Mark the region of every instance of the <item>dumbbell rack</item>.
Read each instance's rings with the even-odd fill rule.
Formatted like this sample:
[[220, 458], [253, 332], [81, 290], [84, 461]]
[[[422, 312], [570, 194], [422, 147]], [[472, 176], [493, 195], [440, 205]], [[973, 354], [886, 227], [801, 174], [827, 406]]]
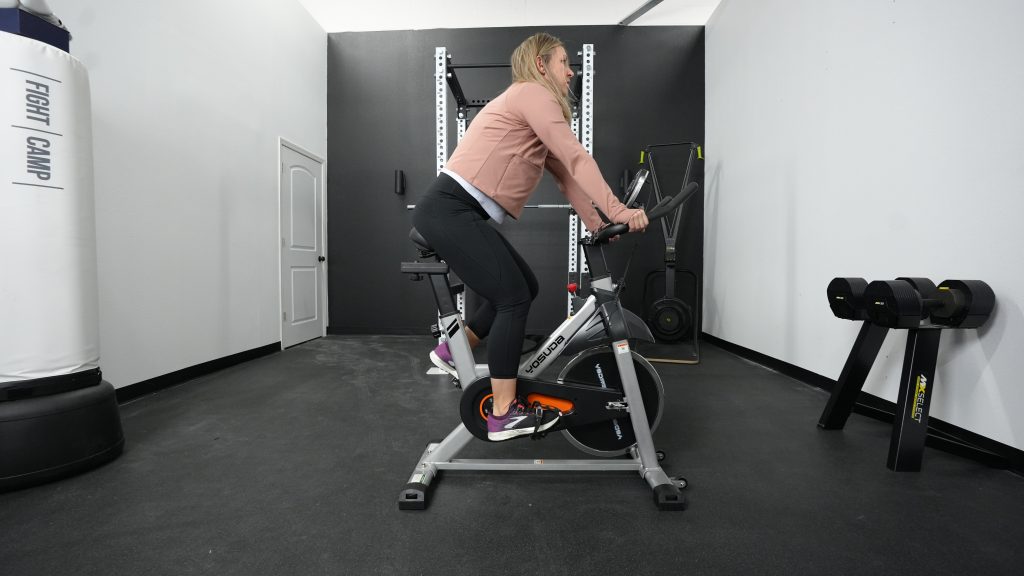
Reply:
[[[886, 467], [895, 471], [920, 471], [924, 446], [928, 431], [928, 414], [935, 375], [942, 326], [930, 326], [909, 330], [904, 356], [904, 361]], [[877, 357], [890, 328], [865, 321], [859, 333], [838, 381], [818, 422], [820, 428], [828, 430], [842, 429], [854, 407], [858, 396]]]
[[860, 295], [857, 288], [850, 290], [846, 311], [842, 314], [834, 304], [833, 286], [840, 280], [848, 282], [860, 279], [836, 279], [829, 285], [829, 298], [837, 317], [864, 321], [841, 373], [818, 423], [819, 428], [830, 430], [842, 429], [855, 406], [858, 397], [890, 329], [909, 329], [886, 466], [893, 471], [921, 471], [924, 447], [929, 434], [928, 417], [942, 330], [976, 328], [984, 323], [992, 309], [994, 298], [990, 288], [982, 282], [969, 281], [969, 285], [959, 281], [946, 281], [956, 288], [969, 291], [972, 286], [981, 293], [975, 296], [975, 309], [972, 314], [969, 303], [960, 316], [949, 324], [924, 322], [920, 304], [911, 315], [885, 319], [876, 314], [869, 315], [864, 300], [870, 300], [872, 305], [883, 305], [871, 290], [876, 284], [894, 286], [898, 290], [936, 293], [936, 287], [925, 278], [900, 278], [908, 286], [902, 287], [892, 282], [871, 283]]

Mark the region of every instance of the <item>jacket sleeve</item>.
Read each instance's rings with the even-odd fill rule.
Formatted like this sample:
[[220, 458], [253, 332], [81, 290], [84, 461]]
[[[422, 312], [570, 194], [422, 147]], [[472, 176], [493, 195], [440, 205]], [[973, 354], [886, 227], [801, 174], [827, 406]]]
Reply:
[[561, 108], [553, 95], [542, 85], [527, 82], [509, 102], [510, 110], [523, 118], [548, 150], [546, 166], [555, 178], [560, 188], [579, 215], [588, 229], [594, 231], [601, 227], [602, 221], [588, 200], [593, 202], [612, 222], [625, 223], [632, 211], [626, 208], [613, 194], [600, 172], [598, 165], [575, 137], [561, 113]]
[[569, 174], [567, 168], [554, 156], [549, 154], [546, 160], [546, 167], [554, 177], [559, 188], [566, 197], [589, 231], [597, 231], [604, 223], [595, 209], [590, 197], [584, 192], [583, 188], [574, 181]]

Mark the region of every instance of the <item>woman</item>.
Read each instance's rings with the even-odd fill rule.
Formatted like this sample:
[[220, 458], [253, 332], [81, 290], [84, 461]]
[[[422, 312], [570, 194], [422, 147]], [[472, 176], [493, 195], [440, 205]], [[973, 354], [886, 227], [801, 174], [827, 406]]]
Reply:
[[[528, 265], [487, 219], [501, 223], [508, 214], [517, 219], [547, 168], [589, 231], [599, 230], [603, 222], [591, 202], [613, 222], [628, 224], [631, 232], [645, 229], [649, 222], [643, 209], [628, 209], [614, 197], [594, 160], [574, 136], [570, 127], [569, 84], [573, 75], [563, 43], [545, 32], [528, 37], [511, 55], [513, 84], [478, 113], [444, 169], [417, 205], [412, 217], [415, 227], [470, 289], [486, 301], [466, 323], [471, 347], [489, 335], [488, 358], [494, 405], [488, 417], [488, 439], [505, 440], [550, 429], [560, 416], [556, 411], [545, 411], [536, 418], [516, 395], [516, 378], [529, 308], [538, 291], [537, 281]], [[432, 361], [450, 371], [451, 358], [446, 343], [431, 352]]]

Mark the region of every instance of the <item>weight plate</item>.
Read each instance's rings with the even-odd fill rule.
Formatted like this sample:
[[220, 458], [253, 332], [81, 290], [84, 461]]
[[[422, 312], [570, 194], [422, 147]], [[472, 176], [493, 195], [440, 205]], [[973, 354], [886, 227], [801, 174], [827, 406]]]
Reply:
[[940, 284], [939, 291], [950, 293], [942, 299], [953, 301], [948, 310], [946, 305], [933, 314], [933, 320], [937, 323], [947, 326], [966, 329], [980, 327], [988, 320], [994, 308], [995, 298], [992, 288], [985, 282], [978, 280], [946, 280]]
[[827, 295], [830, 307], [836, 317], [851, 320], [863, 320], [867, 319], [863, 298], [867, 283], [863, 278], [834, 278], [827, 287]]
[[676, 341], [689, 334], [692, 328], [692, 311], [689, 305], [681, 300], [674, 298], [664, 298], [655, 302], [648, 312], [648, 325], [657, 339], [668, 341]]
[[937, 299], [939, 296], [939, 292], [935, 284], [930, 279], [913, 277], [900, 277], [895, 280], [898, 280], [908, 282], [918, 293], [922, 299]]
[[864, 299], [866, 308], [869, 319], [877, 325], [893, 328], [915, 328], [919, 326], [922, 318], [923, 307], [920, 295], [909, 282], [901, 280], [891, 281], [872, 281], [865, 290]]

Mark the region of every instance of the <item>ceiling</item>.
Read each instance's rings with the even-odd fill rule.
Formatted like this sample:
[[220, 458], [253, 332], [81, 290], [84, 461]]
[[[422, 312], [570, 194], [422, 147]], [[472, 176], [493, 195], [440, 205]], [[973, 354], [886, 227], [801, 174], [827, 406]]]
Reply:
[[[583, 25], [616, 25], [647, 4], [647, 0], [375, 0], [371, 2], [352, 0], [298, 0], [327, 32], [401, 30], [447, 28], [517, 27]], [[679, 25], [704, 25], [722, 0], [664, 0], [632, 22], [631, 26]]]

